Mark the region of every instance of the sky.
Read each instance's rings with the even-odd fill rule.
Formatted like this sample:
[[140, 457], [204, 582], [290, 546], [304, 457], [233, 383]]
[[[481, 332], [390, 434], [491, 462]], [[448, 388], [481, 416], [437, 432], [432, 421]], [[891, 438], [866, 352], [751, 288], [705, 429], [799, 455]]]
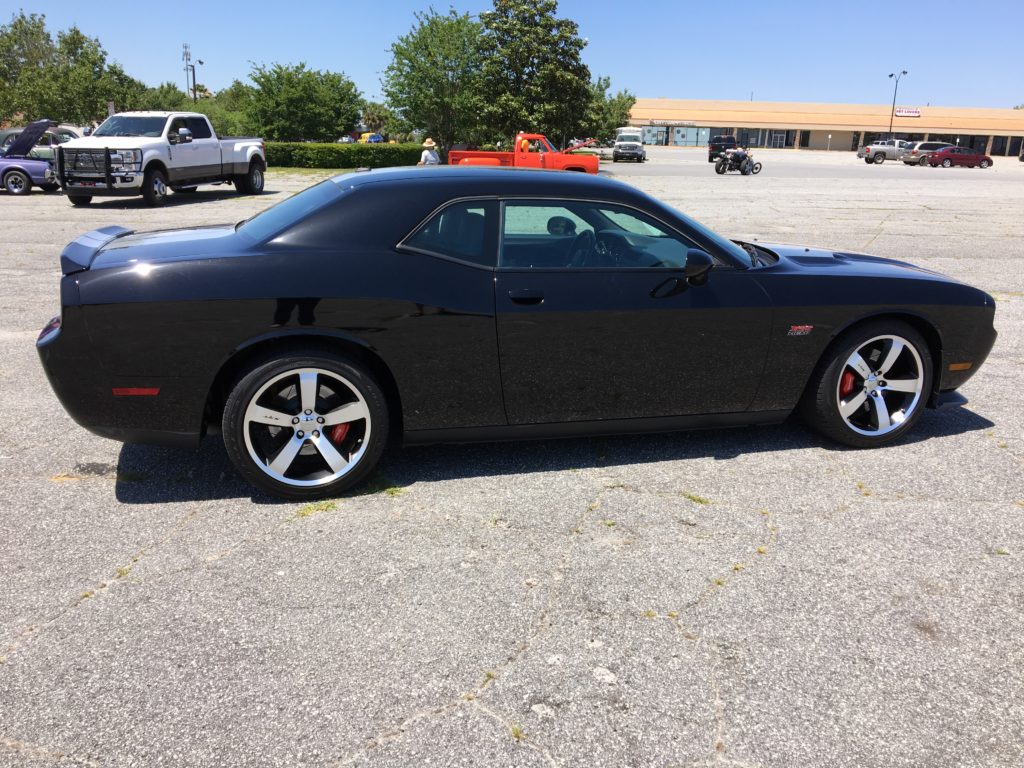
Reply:
[[[908, 70], [898, 84], [897, 106], [1011, 107], [1024, 102], [1023, 56], [1020, 38], [1024, 15], [1023, 0], [989, 0], [976, 9], [961, 2], [894, 3], [716, 0], [643, 1], [560, 0], [557, 16], [575, 20], [588, 43], [582, 55], [593, 76], [610, 76], [613, 91], [625, 89], [641, 98], [714, 99], [879, 104], [892, 103], [894, 82], [888, 73]], [[152, 86], [170, 80], [185, 90], [181, 44], [189, 43], [199, 82], [215, 92], [237, 79], [247, 80], [252, 64], [295, 64], [347, 74], [367, 99], [382, 100], [381, 77], [391, 59], [390, 44], [413, 28], [416, 13], [429, 5], [405, 0], [322, 1], [272, 0], [173, 2], [52, 0], [45, 2], [0, 0], [0, 23], [6, 24], [17, 11], [45, 14], [51, 35], [74, 25], [101, 42], [108, 55], [131, 75]], [[453, 0], [456, 11], [476, 14], [494, 7], [487, 0]], [[447, 12], [448, 4], [436, 3], [438, 12]]]

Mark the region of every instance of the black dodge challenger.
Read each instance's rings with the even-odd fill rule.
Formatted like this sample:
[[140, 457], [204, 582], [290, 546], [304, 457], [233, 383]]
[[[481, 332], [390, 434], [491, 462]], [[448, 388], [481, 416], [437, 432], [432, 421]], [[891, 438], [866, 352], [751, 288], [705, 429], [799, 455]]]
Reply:
[[43, 329], [36, 344], [52, 387], [73, 419], [98, 435], [129, 442], [193, 445], [209, 430], [219, 430], [236, 469], [253, 484], [282, 497], [305, 498], [339, 493], [366, 478], [392, 436], [411, 443], [643, 432], [779, 422], [796, 410], [815, 428], [840, 443], [871, 448], [902, 437], [927, 407], [964, 399], [954, 392], [981, 366], [995, 341], [993, 298], [979, 289], [898, 261], [830, 250], [730, 241], [630, 186], [600, 177], [558, 172], [440, 167], [361, 171], [327, 180], [239, 224], [143, 233], [108, 226], [69, 243], [61, 256], [61, 313]]

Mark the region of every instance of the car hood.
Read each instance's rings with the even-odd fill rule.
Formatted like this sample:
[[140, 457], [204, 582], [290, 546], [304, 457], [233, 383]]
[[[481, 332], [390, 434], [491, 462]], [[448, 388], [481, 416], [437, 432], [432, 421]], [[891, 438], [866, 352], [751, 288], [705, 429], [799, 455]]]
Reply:
[[848, 252], [788, 244], [763, 243], [759, 242], [755, 244], [778, 255], [783, 263], [802, 272], [824, 273], [838, 270], [845, 274], [869, 277], [901, 277], [907, 279], [920, 279], [937, 280], [953, 283], [960, 282], [940, 273], [897, 260], [853, 252]]
[[29, 124], [17, 137], [9, 146], [5, 154], [6, 157], [24, 157], [30, 152], [38, 141], [48, 129], [57, 124], [53, 121], [48, 119], [42, 119]]
[[150, 145], [160, 141], [160, 137], [144, 137], [134, 136], [122, 137], [118, 136], [104, 137], [95, 137], [91, 136], [71, 140], [61, 145], [64, 149], [102, 149], [106, 148], [117, 149], [137, 149], [144, 143]]

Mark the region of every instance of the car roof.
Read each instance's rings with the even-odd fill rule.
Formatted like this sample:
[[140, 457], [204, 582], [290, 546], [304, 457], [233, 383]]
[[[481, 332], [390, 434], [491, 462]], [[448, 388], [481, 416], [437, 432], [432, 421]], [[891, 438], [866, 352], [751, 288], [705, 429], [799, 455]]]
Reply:
[[360, 171], [335, 176], [331, 180], [344, 190], [372, 184], [406, 184], [445, 185], [455, 193], [476, 196], [491, 196], [515, 194], [548, 196], [553, 195], [612, 197], [647, 197], [636, 188], [622, 182], [597, 175], [557, 170], [468, 166], [408, 166]]

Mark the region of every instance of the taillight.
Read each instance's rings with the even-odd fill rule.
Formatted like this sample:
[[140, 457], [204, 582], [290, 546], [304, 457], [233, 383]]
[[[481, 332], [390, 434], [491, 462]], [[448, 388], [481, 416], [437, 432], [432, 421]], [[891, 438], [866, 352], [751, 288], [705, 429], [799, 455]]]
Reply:
[[59, 332], [61, 327], [61, 317], [58, 315], [48, 321], [37, 337], [37, 344], [43, 343]]

